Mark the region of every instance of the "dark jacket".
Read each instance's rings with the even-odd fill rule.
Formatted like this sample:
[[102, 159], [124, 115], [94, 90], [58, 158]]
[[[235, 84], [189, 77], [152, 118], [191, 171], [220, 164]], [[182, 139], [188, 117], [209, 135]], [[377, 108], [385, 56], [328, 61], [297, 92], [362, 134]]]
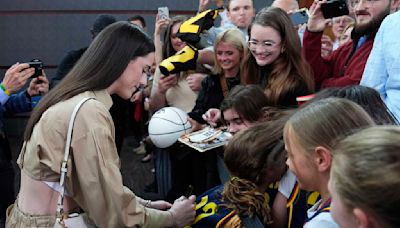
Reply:
[[[219, 108], [221, 103], [225, 99], [223, 94], [219, 75], [208, 75], [202, 82], [201, 89], [196, 100], [196, 104], [192, 111], [188, 114], [191, 118], [198, 122], [203, 124], [207, 122], [203, 120], [202, 115], [207, 112], [211, 108]], [[230, 90], [235, 86], [240, 84], [239, 76], [231, 79], [226, 79], [227, 81], [228, 89]]]

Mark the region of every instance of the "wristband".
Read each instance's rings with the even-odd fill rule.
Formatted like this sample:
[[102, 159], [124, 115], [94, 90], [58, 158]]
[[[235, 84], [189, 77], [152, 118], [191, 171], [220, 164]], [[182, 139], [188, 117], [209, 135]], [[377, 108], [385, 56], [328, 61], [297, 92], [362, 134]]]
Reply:
[[7, 96], [10, 96], [11, 93], [10, 93], [8, 89], [7, 90], [3, 84], [0, 84], [0, 87], [4, 92]]

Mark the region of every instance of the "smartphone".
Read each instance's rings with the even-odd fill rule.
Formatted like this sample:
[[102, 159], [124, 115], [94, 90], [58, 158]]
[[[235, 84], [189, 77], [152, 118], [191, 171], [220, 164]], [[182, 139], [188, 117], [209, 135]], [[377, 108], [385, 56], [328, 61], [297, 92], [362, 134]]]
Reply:
[[309, 16], [308, 9], [304, 8], [298, 10], [297, 11], [290, 15], [291, 20], [294, 25], [299, 25], [304, 24], [308, 22]]
[[31, 78], [35, 78], [41, 75], [42, 75], [43, 63], [41, 60], [37, 59], [34, 59], [29, 62], [25, 62], [30, 65], [29, 66], [29, 67], [33, 67], [35, 69], [35, 73], [31, 76]]
[[168, 19], [169, 17], [169, 11], [168, 7], [159, 7], [158, 10], [158, 12], [160, 19]]
[[335, 17], [337, 17], [350, 14], [349, 13], [349, 10], [347, 5], [346, 0], [329, 0], [329, 1], [323, 4], [321, 4], [321, 10], [325, 19], [329, 19]]

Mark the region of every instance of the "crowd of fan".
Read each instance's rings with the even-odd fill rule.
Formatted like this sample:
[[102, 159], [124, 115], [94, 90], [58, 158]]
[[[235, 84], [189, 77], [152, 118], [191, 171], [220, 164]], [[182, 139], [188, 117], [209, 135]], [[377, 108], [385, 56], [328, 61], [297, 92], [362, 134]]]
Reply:
[[[216, 10], [211, 8], [209, 0], [199, 0], [198, 14], [188, 17], [179, 15], [168, 18], [156, 15], [154, 35], [150, 39], [143, 17], [137, 16], [119, 22], [111, 15], [99, 15], [92, 28], [93, 42], [87, 47], [69, 52], [61, 62], [55, 76], [49, 81], [44, 73], [30, 80], [36, 70], [25, 63], [16, 63], [7, 70], [0, 86], [1, 117], [0, 126], [2, 187], [0, 209], [2, 221], [7, 217], [6, 227], [52, 227], [72, 221], [70, 214], [77, 213], [84, 218], [86, 227], [321, 227], [400, 227], [398, 213], [400, 199], [395, 190], [400, 187], [400, 129], [397, 125], [400, 116], [400, 42], [398, 38], [400, 25], [399, 0], [348, 0], [349, 15], [325, 19], [321, 7], [327, 0], [315, 0], [309, 8], [309, 18], [307, 24], [295, 25], [290, 18], [300, 8], [296, 0], [275, 0], [271, 6], [255, 10], [252, 0], [215, 1]], [[193, 133], [207, 126], [225, 129], [233, 136], [227, 145], [201, 153], [179, 142], [167, 148], [156, 148], [146, 133], [146, 122], [152, 114], [165, 107], [176, 107], [187, 113]], [[132, 131], [146, 152], [143, 162], [155, 160], [155, 182], [146, 190], [158, 192], [160, 199], [154, 201], [142, 199], [122, 184], [119, 156], [126, 133]], [[17, 163], [21, 171], [21, 186], [16, 200], [14, 191], [14, 176], [9, 145], [3, 122], [6, 115], [32, 111], [24, 136], [24, 141]], [[62, 163], [71, 113], [80, 101], [84, 102], [76, 117], [72, 134], [70, 156]], [[32, 99], [38, 96], [42, 99], [37, 105]], [[20, 90], [28, 81], [27, 90]], [[222, 24], [216, 24], [217, 15]]]

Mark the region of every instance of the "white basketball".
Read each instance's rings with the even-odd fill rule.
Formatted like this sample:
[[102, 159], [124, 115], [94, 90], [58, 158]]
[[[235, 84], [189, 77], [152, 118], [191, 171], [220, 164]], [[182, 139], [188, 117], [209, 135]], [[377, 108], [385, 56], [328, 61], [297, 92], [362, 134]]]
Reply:
[[165, 148], [170, 146], [174, 144], [178, 139], [182, 135], [189, 132], [191, 128], [191, 124], [188, 120], [188, 116], [185, 112], [180, 109], [173, 107], [166, 107], [161, 109], [154, 113], [149, 123], [148, 129], [149, 135], [152, 141], [157, 147], [161, 148]]

